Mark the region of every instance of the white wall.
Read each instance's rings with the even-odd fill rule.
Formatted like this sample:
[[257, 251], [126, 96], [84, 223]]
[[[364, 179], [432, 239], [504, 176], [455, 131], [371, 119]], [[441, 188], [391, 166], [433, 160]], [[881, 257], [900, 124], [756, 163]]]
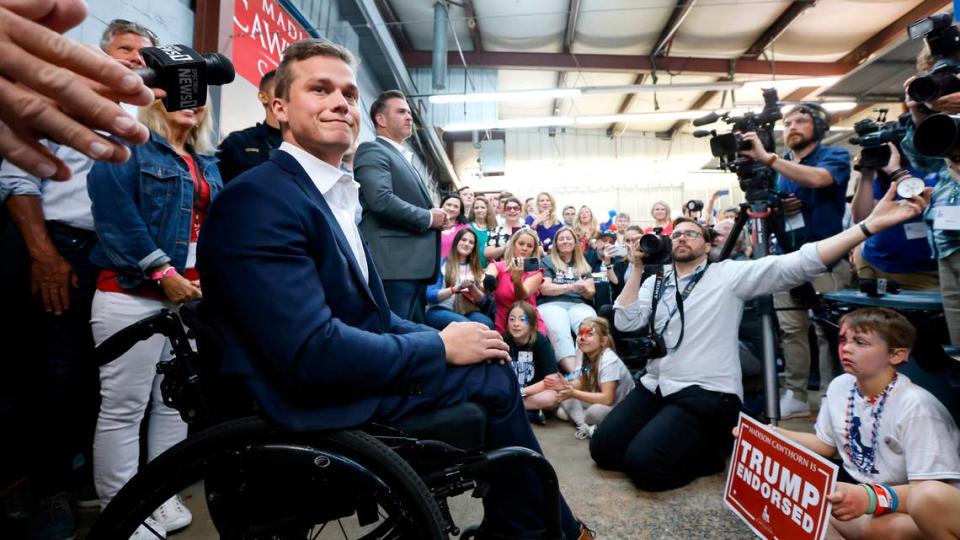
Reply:
[[455, 144], [454, 164], [462, 184], [479, 191], [508, 190], [523, 199], [547, 190], [556, 197], [559, 207], [569, 205], [590, 207], [601, 222], [605, 220], [608, 210], [618, 210], [630, 214], [634, 221], [646, 225], [653, 224], [648, 211], [655, 201], [664, 200], [670, 204], [674, 215], [680, 215], [681, 205], [689, 199], [700, 199], [706, 203], [714, 191], [728, 189], [731, 195], [721, 197], [717, 204], [719, 210], [743, 201], [734, 174], [702, 169], [711, 159], [708, 141], [681, 134], [672, 140], [660, 140], [651, 135], [627, 134], [611, 140], [602, 130], [557, 130], [554, 137], [549, 136], [546, 129], [506, 130], [506, 172], [504, 176], [480, 177], [474, 148], [468, 143]]
[[169, 0], [159, 1], [137, 0], [95, 0], [87, 2], [89, 15], [85, 21], [76, 28], [70, 31], [66, 35], [80, 42], [98, 45], [103, 31], [112, 19], [126, 19], [143, 25], [156, 33], [162, 43], [175, 43], [193, 45], [194, 12], [190, 9], [190, 0]]

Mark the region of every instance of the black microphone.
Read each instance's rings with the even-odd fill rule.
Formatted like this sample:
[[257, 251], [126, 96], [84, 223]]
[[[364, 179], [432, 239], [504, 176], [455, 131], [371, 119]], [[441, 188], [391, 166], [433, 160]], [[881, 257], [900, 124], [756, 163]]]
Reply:
[[221, 85], [231, 83], [235, 78], [235, 69], [231, 61], [223, 55], [218, 53], [200, 54], [186, 45], [173, 44], [140, 49], [147, 67], [134, 70], [143, 79], [145, 86], [159, 88], [167, 92], [162, 102], [169, 112], [202, 106], [206, 103], [207, 85]]
[[498, 283], [497, 279], [493, 276], [486, 274], [483, 279], [483, 285], [485, 290], [490, 293], [494, 292], [496, 290]]
[[692, 135], [696, 138], [701, 138], [709, 136], [713, 133], [712, 132], [708, 130], [695, 130]]
[[697, 127], [714, 123], [720, 119], [720, 115], [715, 112], [712, 112], [704, 116], [697, 118], [692, 121], [692, 124]]

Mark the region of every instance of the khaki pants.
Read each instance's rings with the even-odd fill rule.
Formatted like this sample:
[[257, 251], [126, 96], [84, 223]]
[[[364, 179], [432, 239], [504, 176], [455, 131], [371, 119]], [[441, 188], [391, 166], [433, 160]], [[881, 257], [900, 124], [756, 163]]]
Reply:
[[944, 314], [948, 329], [951, 344], [960, 344], [960, 250], [939, 261], [939, 272]]
[[[794, 396], [801, 401], [807, 401], [807, 387], [811, 360], [808, 336], [809, 321], [808, 309], [781, 309], [797, 307], [796, 302], [788, 292], [774, 294], [774, 302], [781, 332], [781, 342], [785, 363], [784, 386], [793, 391]], [[848, 288], [851, 278], [851, 273], [849, 265], [846, 260], [840, 260], [832, 270], [813, 278], [812, 283], [816, 291], [822, 293]], [[833, 367], [835, 362], [835, 355], [820, 325], [816, 324], [816, 330], [820, 362], [819, 362], [821, 389], [825, 390], [834, 375]]]
[[879, 270], [871, 266], [869, 262], [864, 259], [861, 254], [861, 250], [857, 249], [854, 256], [854, 263], [859, 277], [866, 279], [886, 279], [895, 281], [905, 290], [938, 290], [940, 287], [940, 280], [938, 271], [927, 271], [903, 273], [890, 273]]

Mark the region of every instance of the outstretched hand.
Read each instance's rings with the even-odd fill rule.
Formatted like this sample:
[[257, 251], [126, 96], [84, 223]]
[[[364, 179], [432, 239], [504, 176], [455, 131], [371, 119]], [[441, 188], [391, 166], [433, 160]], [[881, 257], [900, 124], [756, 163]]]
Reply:
[[868, 228], [874, 233], [907, 221], [920, 215], [929, 204], [932, 193], [932, 188], [926, 187], [921, 195], [898, 201], [894, 200], [898, 182], [891, 182], [889, 189], [881, 200], [875, 206], [873, 210], [866, 219]]

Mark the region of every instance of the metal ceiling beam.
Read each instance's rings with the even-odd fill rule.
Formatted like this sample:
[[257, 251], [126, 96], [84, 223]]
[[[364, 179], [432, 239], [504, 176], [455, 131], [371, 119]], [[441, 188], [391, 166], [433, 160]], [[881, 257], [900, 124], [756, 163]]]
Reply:
[[769, 46], [786, 31], [789, 26], [807, 9], [814, 6], [817, 0], [799, 0], [791, 3], [788, 7], [761, 35], [743, 54], [742, 57], [753, 58], [758, 58], [763, 52]]
[[943, 11], [953, 3], [949, 1], [939, 0], [926, 0], [921, 3], [865, 41], [839, 60], [840, 63], [848, 63], [859, 64], [866, 60], [872, 55], [894, 44], [901, 42], [906, 38], [905, 31], [910, 24], [918, 19]]
[[[649, 56], [600, 54], [578, 54], [548, 53], [484, 51], [463, 53], [467, 66], [479, 68], [488, 68], [555, 71], [559, 70], [621, 72], [650, 72], [654, 67]], [[853, 68], [854, 64], [839, 62], [814, 62], [780, 61], [774, 63], [758, 59], [738, 59], [737, 64], [737, 74], [767, 75], [774, 73], [783, 76], [810, 77], [843, 75]], [[729, 74], [730, 59], [689, 57], [664, 57], [656, 60], [657, 69], [678, 73], [703, 73], [724, 76]], [[432, 51], [408, 51], [402, 54], [407, 68], [426, 67], [432, 65]], [[451, 51], [449, 61], [453, 64], [460, 63], [459, 53]]]
[[390, 4], [389, 0], [374, 0], [377, 9], [387, 26], [391, 35], [401, 52], [409, 51], [413, 50], [413, 45], [402, 24], [399, 20]]
[[[624, 114], [631, 108], [638, 95], [637, 93], [631, 93], [625, 96], [618, 109], [616, 114]], [[607, 136], [614, 137], [620, 134], [624, 128], [624, 123], [620, 122], [615, 122], [608, 127], [606, 131]], [[633, 84], [643, 84], [647, 73], [641, 73], [636, 76]]]
[[576, 29], [581, 10], [582, 0], [570, 0], [566, 28], [564, 36], [563, 49], [563, 53], [570, 53], [575, 37]]
[[466, 23], [470, 33], [474, 51], [482, 51], [483, 49], [482, 39], [474, 5], [473, 0], [461, 0], [463, 8], [467, 18]]
[[676, 5], [664, 26], [651, 52], [651, 56], [657, 56], [666, 49], [672, 41], [676, 33], [696, 2], [696, 0], [677, 0]]

